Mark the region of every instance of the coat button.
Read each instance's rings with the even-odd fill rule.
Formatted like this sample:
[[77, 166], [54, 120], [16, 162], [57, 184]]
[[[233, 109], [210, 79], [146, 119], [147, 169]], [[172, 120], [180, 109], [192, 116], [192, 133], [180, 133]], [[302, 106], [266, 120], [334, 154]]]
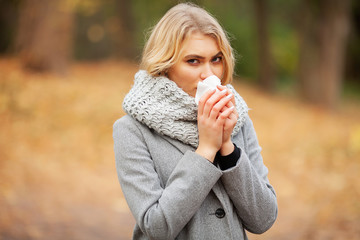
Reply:
[[215, 216], [219, 218], [223, 218], [225, 216], [225, 212], [224, 209], [220, 208], [218, 208], [215, 212]]

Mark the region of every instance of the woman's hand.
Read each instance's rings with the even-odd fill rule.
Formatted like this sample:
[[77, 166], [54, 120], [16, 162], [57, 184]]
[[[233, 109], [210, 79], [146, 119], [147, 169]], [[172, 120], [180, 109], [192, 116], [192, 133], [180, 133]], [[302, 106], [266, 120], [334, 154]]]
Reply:
[[238, 116], [238, 114], [235, 107], [235, 101], [234, 97], [232, 93], [229, 89], [224, 86], [218, 86], [219, 91], [223, 91], [227, 90], [225, 95], [231, 99], [224, 107], [221, 111], [225, 111], [230, 108], [233, 107], [234, 109], [227, 119], [226, 119], [223, 130], [223, 141], [222, 145], [220, 149], [220, 154], [224, 156], [229, 154], [233, 152], [234, 148], [234, 146], [231, 140], [231, 135], [235, 126], [237, 122]]
[[228, 90], [224, 89], [219, 92], [215, 92], [215, 90], [211, 90], [205, 93], [201, 98], [199, 102], [198, 111], [198, 122], [199, 140], [199, 144], [196, 152], [210, 161], [213, 162], [214, 159], [217, 152], [223, 145], [224, 129], [227, 120], [233, 112], [235, 108], [232, 106], [226, 107], [226, 105], [231, 103], [232, 96], [228, 97], [226, 95]]

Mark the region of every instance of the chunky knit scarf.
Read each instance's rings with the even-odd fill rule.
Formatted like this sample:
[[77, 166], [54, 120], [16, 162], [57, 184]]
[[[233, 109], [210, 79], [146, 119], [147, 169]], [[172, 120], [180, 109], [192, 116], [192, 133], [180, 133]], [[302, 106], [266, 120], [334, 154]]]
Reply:
[[[176, 85], [176, 83], [165, 77], [153, 77], [144, 70], [140, 70], [135, 76], [134, 84], [129, 92], [124, 98], [123, 107], [126, 113], [160, 134], [173, 138], [197, 148], [198, 144], [197, 113], [197, 106], [194, 98], [189, 95]], [[230, 84], [226, 86], [234, 93], [235, 97], [236, 106], [239, 116], [236, 126], [234, 128], [232, 135], [237, 134], [244, 123], [248, 108], [245, 102]]]

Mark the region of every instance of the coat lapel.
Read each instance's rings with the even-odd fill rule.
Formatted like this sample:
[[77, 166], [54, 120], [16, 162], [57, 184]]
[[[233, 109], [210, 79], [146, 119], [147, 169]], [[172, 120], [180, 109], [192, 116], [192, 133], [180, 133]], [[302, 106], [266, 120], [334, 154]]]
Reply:
[[173, 139], [167, 136], [163, 135], [162, 137], [172, 145], [176, 148], [182, 153], [185, 154], [185, 152], [189, 150], [191, 151], [195, 151], [195, 148], [189, 145], [183, 143], [175, 139]]

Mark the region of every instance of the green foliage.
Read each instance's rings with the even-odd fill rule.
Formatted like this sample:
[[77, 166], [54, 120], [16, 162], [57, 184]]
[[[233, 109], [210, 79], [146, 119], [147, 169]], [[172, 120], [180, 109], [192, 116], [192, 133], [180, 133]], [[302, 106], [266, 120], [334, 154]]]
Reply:
[[342, 95], [347, 98], [360, 100], [360, 83], [355, 81], [345, 81], [345, 83], [343, 89]]
[[292, 29], [285, 25], [276, 24], [272, 26], [272, 33], [271, 37], [272, 49], [272, 53], [275, 63], [277, 70], [277, 74], [284, 77], [292, 77], [296, 71], [298, 63], [299, 52], [297, 39], [296, 32]]
[[141, 51], [144, 45], [149, 33], [150, 28], [154, 26], [166, 12], [167, 10], [175, 4], [175, 1], [161, 0], [152, 1], [132, 0], [132, 13], [136, 22], [135, 24], [136, 30], [135, 34], [136, 44], [138, 47], [139, 51]]
[[74, 34], [74, 48], [73, 52], [74, 58], [79, 60], [92, 59], [102, 59], [110, 56], [115, 47], [113, 39], [114, 39], [108, 26], [110, 21], [116, 14], [114, 1], [109, 1], [105, 2], [90, 0], [81, 0], [78, 5], [75, 12], [75, 20], [76, 26]]
[[294, 87], [296, 83], [296, 75], [299, 57], [299, 50], [298, 39], [297, 18], [299, 15], [299, 0], [268, 0], [269, 8], [269, 30], [271, 46], [271, 53], [273, 58], [277, 81], [277, 89], [283, 92], [291, 93], [294, 92]]

